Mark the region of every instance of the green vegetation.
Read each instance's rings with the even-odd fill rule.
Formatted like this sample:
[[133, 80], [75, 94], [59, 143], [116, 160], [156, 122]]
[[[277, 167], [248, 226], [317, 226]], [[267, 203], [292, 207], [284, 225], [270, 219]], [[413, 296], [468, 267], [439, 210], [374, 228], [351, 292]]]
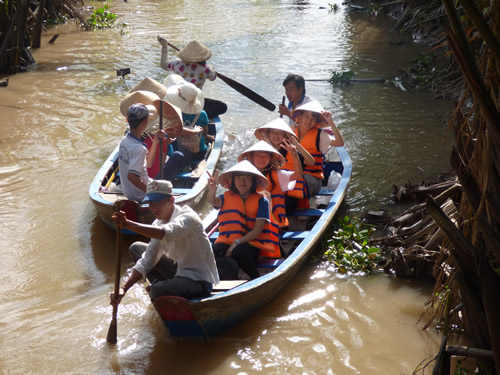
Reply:
[[127, 26], [123, 23], [117, 24], [116, 21], [117, 17], [115, 13], [109, 12], [109, 6], [106, 4], [102, 7], [94, 10], [90, 17], [87, 21], [90, 26], [92, 30], [99, 29], [103, 29], [116, 27], [120, 27], [122, 28]]
[[346, 216], [338, 221], [338, 227], [333, 233], [330, 238], [326, 240], [326, 246], [327, 250], [323, 253], [325, 257], [338, 268], [338, 272], [343, 273], [351, 272], [354, 273], [370, 273], [375, 271], [378, 263], [382, 258], [380, 254], [380, 249], [369, 245], [371, 237], [375, 231], [374, 226], [363, 223], [355, 218], [351, 219]]
[[330, 77], [328, 81], [333, 84], [346, 85], [347, 85], [351, 84], [351, 80], [354, 76], [356, 74], [352, 71], [348, 71], [340, 72], [331, 71], [330, 73], [331, 73]]
[[65, 15], [58, 14], [57, 17], [58, 18], [48, 18], [46, 22], [47, 25], [51, 25], [66, 24], [69, 18]]
[[329, 8], [329, 12], [336, 12], [338, 9], [338, 5], [336, 4], [332, 4], [330, 3], [328, 4]]

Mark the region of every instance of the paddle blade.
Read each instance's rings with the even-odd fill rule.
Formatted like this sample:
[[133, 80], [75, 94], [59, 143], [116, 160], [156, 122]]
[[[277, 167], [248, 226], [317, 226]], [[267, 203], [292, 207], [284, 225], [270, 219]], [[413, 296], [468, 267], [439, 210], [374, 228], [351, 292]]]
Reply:
[[217, 77], [219, 78], [231, 87], [254, 102], [271, 111], [274, 111], [277, 107], [272, 103], [258, 94], [241, 84], [228, 77], [225, 76], [217, 72]]
[[116, 344], [117, 342], [117, 324], [116, 317], [113, 317], [110, 326], [108, 330], [107, 337], [106, 341], [111, 344]]

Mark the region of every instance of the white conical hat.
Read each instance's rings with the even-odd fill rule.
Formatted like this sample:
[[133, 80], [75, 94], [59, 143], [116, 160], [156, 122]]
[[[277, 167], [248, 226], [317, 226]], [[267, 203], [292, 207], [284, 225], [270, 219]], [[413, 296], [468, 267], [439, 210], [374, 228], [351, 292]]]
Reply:
[[266, 135], [268, 139], [269, 129], [275, 129], [283, 131], [289, 136], [292, 136], [296, 138], [295, 134], [288, 124], [281, 118], [277, 118], [269, 123], [258, 128], [254, 132], [254, 134], [258, 140], [266, 140]]
[[162, 115], [163, 125], [163, 130], [171, 137], [176, 137], [180, 135], [182, 131], [183, 127], [183, 123], [181, 110], [177, 107], [163, 100], [156, 100], [153, 104], [159, 114], [160, 110], [160, 102], [161, 102], [163, 117]]
[[276, 150], [269, 144], [265, 141], [262, 140], [252, 146], [246, 150], [238, 157], [238, 161], [247, 160], [252, 152], [265, 152], [270, 153], [271, 159], [270, 163], [272, 168], [280, 168], [285, 164], [285, 159], [281, 153]]
[[152, 92], [157, 95], [160, 99], [164, 98], [167, 92], [167, 87], [151, 78], [147, 77], [133, 87], [129, 90], [129, 93], [141, 90], [142, 91], [147, 91]]
[[257, 190], [262, 190], [266, 189], [269, 183], [266, 177], [251, 163], [247, 160], [243, 160], [230, 168], [219, 176], [219, 182], [225, 189], [230, 189], [232, 180], [232, 177], [235, 172], [241, 172], [253, 174], [257, 177]]
[[188, 45], [179, 51], [178, 56], [181, 60], [187, 63], [198, 63], [207, 61], [213, 55], [208, 47], [201, 43], [196, 41], [191, 41]]
[[204, 96], [202, 91], [194, 85], [188, 82], [183, 81], [183, 83], [176, 85], [171, 86], [167, 88], [167, 94], [165, 99], [172, 104], [180, 108], [183, 113], [190, 114], [197, 114], [201, 112], [203, 108], [204, 104]]

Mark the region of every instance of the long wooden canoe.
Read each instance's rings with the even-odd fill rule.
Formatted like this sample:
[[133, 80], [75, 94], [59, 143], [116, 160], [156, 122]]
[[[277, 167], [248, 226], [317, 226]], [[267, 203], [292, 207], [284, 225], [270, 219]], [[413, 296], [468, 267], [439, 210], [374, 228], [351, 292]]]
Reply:
[[[215, 136], [215, 140], [210, 144], [205, 159], [201, 161], [193, 171], [180, 173], [173, 181], [173, 190], [176, 204], [195, 206], [200, 202], [208, 185], [208, 178], [207, 171], [213, 174], [220, 157], [224, 138], [224, 133], [221, 120], [218, 117], [209, 123], [208, 134]], [[91, 199], [97, 211], [100, 218], [110, 227], [114, 229], [114, 224], [111, 218], [114, 210], [113, 205], [116, 200], [126, 199], [123, 194], [110, 191], [106, 188], [108, 186], [117, 179], [118, 163], [118, 155], [119, 145], [117, 145], [97, 173], [90, 186], [89, 193]], [[126, 203], [133, 203], [130, 201], [125, 201], [127, 213], [129, 217], [131, 209], [136, 216], [134, 220], [144, 223], [151, 224], [155, 219], [147, 204], [131, 204], [129, 208]], [[122, 229], [123, 234], [135, 234], [134, 232]]]
[[[273, 267], [272, 271], [256, 279], [249, 281], [242, 280], [224, 281], [214, 287], [212, 295], [206, 298], [189, 300], [177, 297], [166, 296], [155, 299], [153, 303], [169, 331], [170, 335], [174, 337], [198, 337], [208, 339], [219, 335], [241, 322], [271, 300], [285, 287], [307, 259], [332, 221], [346, 193], [352, 170], [351, 160], [344, 147], [336, 148], [338, 156], [336, 161], [328, 161], [325, 165], [325, 174], [329, 174], [333, 170], [341, 174], [340, 182], [333, 192], [328, 191], [325, 185], [319, 194], [325, 201], [326, 207], [297, 211], [295, 215], [303, 221], [314, 223], [310, 230], [299, 230], [282, 233], [282, 240], [295, 241], [298, 245], [286, 258], [263, 263], [263, 267]], [[217, 212], [213, 211], [203, 220], [208, 232], [212, 230]], [[211, 237], [215, 237], [218, 232], [214, 232]], [[325, 184], [328, 177], [325, 175]]]

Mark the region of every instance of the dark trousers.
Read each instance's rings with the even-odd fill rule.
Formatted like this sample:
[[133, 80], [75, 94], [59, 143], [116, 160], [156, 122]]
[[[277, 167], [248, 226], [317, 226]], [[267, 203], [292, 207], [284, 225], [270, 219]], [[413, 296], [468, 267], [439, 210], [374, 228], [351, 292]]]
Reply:
[[227, 111], [227, 105], [223, 102], [218, 100], [207, 98], [205, 96], [204, 110], [207, 114], [208, 118], [211, 119], [224, 113]]
[[[232, 251], [231, 258], [235, 260], [238, 266], [252, 279], [254, 279], [260, 276], [257, 266], [260, 253], [260, 249], [247, 243], [236, 246]], [[234, 276], [234, 272], [229, 261], [222, 258], [227, 258], [226, 253], [230, 245], [229, 245], [223, 243], [213, 244], [213, 250], [219, 270], [220, 267], [224, 277], [225, 275]]]

